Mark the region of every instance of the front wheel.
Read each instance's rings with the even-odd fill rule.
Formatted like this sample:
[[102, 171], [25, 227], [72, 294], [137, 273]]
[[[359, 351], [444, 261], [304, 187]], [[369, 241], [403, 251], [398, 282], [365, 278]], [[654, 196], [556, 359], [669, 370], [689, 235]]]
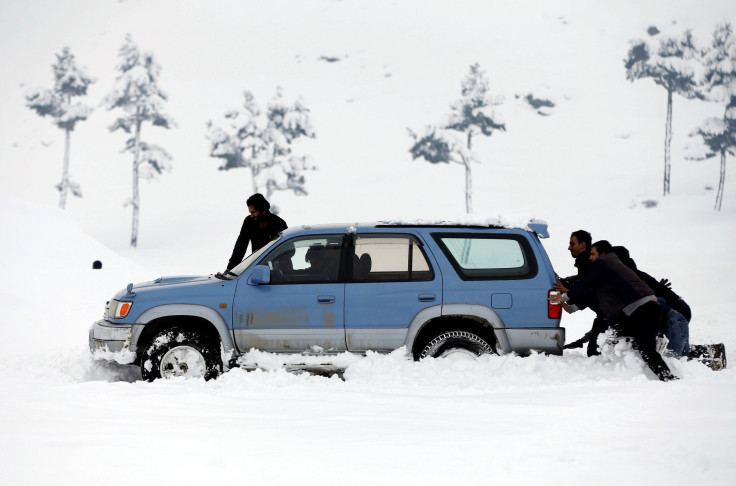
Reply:
[[474, 358], [483, 354], [490, 354], [494, 353], [494, 349], [488, 341], [476, 333], [464, 330], [453, 330], [441, 332], [425, 344], [419, 355], [419, 360], [428, 357], [441, 358], [455, 355], [472, 357]]
[[161, 378], [167, 379], [176, 377], [212, 379], [218, 375], [221, 369], [221, 361], [216, 343], [210, 338], [200, 333], [175, 328], [164, 331], [158, 334], [144, 352], [141, 367], [142, 378], [147, 381], [151, 381]]

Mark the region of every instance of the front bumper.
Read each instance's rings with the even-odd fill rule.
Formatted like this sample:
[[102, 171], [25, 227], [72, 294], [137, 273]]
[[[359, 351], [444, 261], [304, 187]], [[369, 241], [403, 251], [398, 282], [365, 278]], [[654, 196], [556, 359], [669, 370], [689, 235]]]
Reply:
[[118, 325], [106, 320], [101, 320], [95, 322], [89, 332], [89, 343], [90, 349], [93, 354], [100, 352], [108, 352], [117, 353], [128, 350], [133, 330], [133, 326], [129, 324], [127, 325]]

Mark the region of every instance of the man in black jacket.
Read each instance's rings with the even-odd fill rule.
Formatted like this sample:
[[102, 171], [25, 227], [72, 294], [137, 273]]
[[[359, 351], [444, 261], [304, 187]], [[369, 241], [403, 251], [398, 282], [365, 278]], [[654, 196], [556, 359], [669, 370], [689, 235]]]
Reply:
[[612, 250], [609, 242], [602, 240], [591, 245], [592, 271], [564, 294], [553, 301], [557, 301], [561, 297], [561, 302], [569, 312], [586, 307], [593, 303], [597, 304], [601, 315], [618, 323], [622, 334], [633, 338], [634, 346], [640, 353], [645, 362], [660, 380], [665, 381], [676, 379], [656, 349], [656, 339], [661, 320], [661, 308], [652, 290], [630, 268], [623, 264]]
[[592, 263], [590, 260], [590, 250], [592, 239], [590, 232], [582, 230], [577, 230], [571, 234], [568, 249], [575, 260], [574, 264], [578, 271], [577, 275], [566, 277], [560, 279], [561, 284], [566, 288], [570, 288], [574, 284], [589, 273], [592, 267]]
[[227, 265], [228, 271], [239, 264], [242, 260], [250, 243], [252, 253], [265, 246], [272, 239], [287, 228], [285, 221], [278, 216], [270, 212], [270, 204], [261, 193], [255, 193], [247, 199], [247, 203], [249, 214], [245, 219], [243, 223], [232, 253]]
[[[554, 286], [557, 291], [564, 293], [576, 283], [589, 274], [592, 269], [592, 262], [590, 259], [590, 252], [592, 241], [592, 237], [590, 233], [584, 230], [577, 230], [571, 234], [568, 249], [571, 255], [575, 260], [575, 266], [578, 271], [576, 275], [558, 279]], [[596, 317], [593, 322], [591, 329], [582, 338], [564, 345], [564, 349], [581, 348], [587, 341], [587, 355], [592, 356], [600, 354], [597, 343], [598, 336], [603, 333], [611, 326], [611, 322], [600, 313], [596, 303], [590, 302], [588, 306], [596, 313]]]

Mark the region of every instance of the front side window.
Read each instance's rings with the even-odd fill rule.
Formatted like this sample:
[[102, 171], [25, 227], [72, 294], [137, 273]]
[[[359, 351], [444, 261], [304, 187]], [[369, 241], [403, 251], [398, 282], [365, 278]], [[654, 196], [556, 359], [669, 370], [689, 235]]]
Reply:
[[355, 236], [354, 251], [352, 270], [352, 282], [421, 281], [433, 280], [434, 275], [425, 255], [418, 241], [411, 236], [390, 236]]
[[537, 265], [529, 242], [521, 235], [485, 235], [435, 234], [434, 237], [449, 260], [462, 279], [470, 280], [501, 279], [514, 279], [531, 278], [537, 274]]
[[246, 269], [255, 261], [281, 239], [281, 236], [277, 236], [261, 248], [247, 256], [246, 258], [229, 272], [230, 273], [235, 276], [239, 276]]
[[291, 239], [284, 242], [265, 258], [262, 264], [268, 265], [271, 270], [271, 283], [331, 283], [342, 281], [341, 262], [344, 235], [321, 235]]

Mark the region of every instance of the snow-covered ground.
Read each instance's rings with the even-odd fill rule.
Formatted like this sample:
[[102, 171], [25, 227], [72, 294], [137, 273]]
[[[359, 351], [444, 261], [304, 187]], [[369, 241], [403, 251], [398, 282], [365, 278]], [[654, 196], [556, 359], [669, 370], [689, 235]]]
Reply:
[[[287, 373], [233, 370], [214, 381], [139, 382], [136, 370], [90, 360], [86, 333], [113, 293], [127, 284], [166, 275], [222, 271], [242, 220], [251, 185], [247, 170], [216, 171], [219, 161], [209, 158], [205, 122], [240, 104], [242, 91], [249, 88], [263, 105], [280, 85], [289, 99], [300, 95], [312, 112], [317, 138], [299, 146], [320, 169], [308, 175], [307, 198], [277, 192], [272, 199], [290, 225], [343, 221], [457, 218], [464, 209], [464, 175], [461, 166], [436, 166], [410, 159], [408, 131], [442, 120], [470, 64], [478, 61], [488, 74], [492, 92], [503, 96], [507, 131], [477, 142], [473, 184], [476, 218], [536, 216], [549, 222], [551, 238], [543, 242], [561, 276], [575, 272], [566, 248], [569, 232], [581, 228], [628, 248], [641, 268], [659, 278], [667, 277], [692, 306], [691, 343], [722, 342], [736, 354], [736, 271], [736, 179], [730, 158], [722, 212], [713, 212], [718, 161], [691, 162], [682, 157], [688, 134], [707, 116], [719, 114], [720, 107], [675, 97], [672, 195], [660, 197], [666, 94], [650, 81], [626, 82], [623, 65], [629, 39], [643, 35], [646, 27], [676, 20], [705, 45], [716, 21], [736, 21], [736, 7], [729, 1], [615, 2], [511, 2], [331, 1], [49, 1], [5, 1], [0, 8], [0, 92], [4, 93], [0, 126], [0, 484], [128, 484], [143, 481], [189, 484], [247, 481], [253, 484], [451, 484], [503, 482], [507, 484], [733, 484], [736, 473], [732, 452], [736, 446], [736, 374], [733, 367], [716, 373], [697, 363], [667, 359], [680, 381], [660, 384], [632, 351], [621, 345], [592, 360], [576, 349], [561, 356], [488, 356], [480, 359], [411, 361], [401, 349], [389, 355], [345, 356], [345, 380]], [[72, 134], [71, 171], [85, 195], [68, 201], [66, 212], [56, 209], [64, 134], [23, 106], [26, 88], [50, 85], [53, 57], [67, 44], [96, 80], [87, 102], [96, 106], [112, 85], [117, 51], [127, 33], [158, 56], [176, 130], [145, 129], [144, 136], [173, 154], [173, 172], [142, 186], [140, 247], [129, 249], [130, 209], [121, 206], [130, 191], [130, 164], [120, 135], [106, 132], [115, 115], [100, 108]], [[560, 103], [544, 117], [515, 97], [532, 91], [552, 97]], [[594, 316], [587, 311], [563, 318], [569, 340], [582, 336]], [[264, 363], [277, 357], [256, 355]]]

